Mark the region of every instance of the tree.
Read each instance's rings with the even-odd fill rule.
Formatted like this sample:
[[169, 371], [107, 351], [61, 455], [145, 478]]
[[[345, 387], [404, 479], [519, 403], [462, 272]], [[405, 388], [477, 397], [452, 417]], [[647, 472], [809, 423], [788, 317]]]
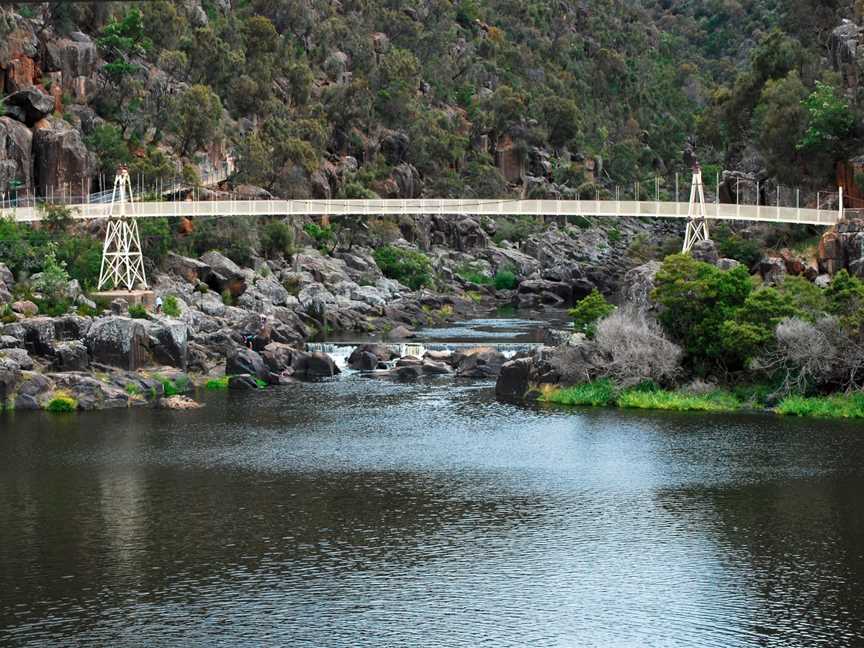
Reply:
[[710, 264], [695, 260], [690, 255], [678, 254], [666, 258], [656, 276], [652, 298], [661, 306], [660, 321], [664, 329], [674, 341], [680, 342], [693, 364], [703, 367], [712, 363], [723, 363], [727, 353], [721, 332], [724, 322], [733, 318], [752, 290], [752, 284], [747, 271], [742, 265], [725, 272]]
[[99, 162], [99, 171], [108, 174], [113, 174], [120, 165], [127, 164], [131, 161], [131, 155], [118, 127], [109, 123], [104, 123], [94, 128], [92, 133], [85, 138], [85, 142], [88, 148], [94, 152]]
[[808, 115], [806, 131], [798, 144], [798, 148], [806, 151], [838, 154], [835, 150], [837, 142], [848, 136], [854, 127], [854, 118], [848, 104], [837, 93], [834, 87], [817, 81], [816, 88], [803, 103]]
[[194, 84], [179, 96], [172, 105], [171, 131], [179, 137], [180, 151], [186, 156], [192, 151], [204, 146], [213, 139], [218, 132], [222, 117], [222, 105], [220, 99], [208, 85]]
[[540, 109], [549, 132], [549, 142], [556, 148], [560, 148], [568, 144], [579, 134], [580, 118], [578, 107], [574, 101], [557, 96], [550, 96], [543, 99]]
[[778, 175], [790, 182], [800, 177], [799, 156], [797, 144], [804, 136], [808, 115], [803, 102], [808, 95], [797, 71], [793, 71], [783, 79], [768, 81], [763, 89], [760, 100], [754, 112], [753, 129], [758, 138], [769, 166], [769, 172]]

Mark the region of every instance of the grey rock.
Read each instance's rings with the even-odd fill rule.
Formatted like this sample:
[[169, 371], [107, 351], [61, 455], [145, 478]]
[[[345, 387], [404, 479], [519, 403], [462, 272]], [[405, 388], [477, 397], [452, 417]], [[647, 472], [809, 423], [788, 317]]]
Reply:
[[55, 371], [62, 372], [74, 371], [79, 372], [86, 371], [89, 366], [89, 356], [87, 348], [81, 341], [68, 341], [57, 344], [53, 367]]
[[53, 97], [42, 92], [34, 87], [17, 90], [3, 99], [6, 106], [12, 106], [20, 108], [23, 112], [25, 122], [29, 127], [54, 111], [55, 102]]
[[84, 340], [94, 362], [133, 371], [145, 365], [149, 360], [149, 338], [142, 321], [123, 317], [111, 316], [95, 320], [89, 329]]
[[531, 358], [518, 358], [502, 364], [496, 384], [496, 397], [504, 399], [522, 399], [530, 388], [530, 377], [533, 362]]
[[168, 318], [155, 321], [146, 321], [145, 327], [150, 338], [150, 349], [155, 360], [161, 364], [168, 365], [186, 371], [188, 359], [188, 351], [189, 331], [187, 325], [181, 321]]
[[235, 375], [229, 376], [228, 386], [230, 390], [244, 391], [247, 390], [255, 390], [260, 388], [254, 376], [247, 374], [241, 374], [239, 375]]
[[251, 349], [243, 348], [233, 350], [226, 358], [225, 374], [231, 376], [236, 375], [247, 374], [253, 376], [270, 384], [278, 384], [278, 377], [271, 372], [260, 355]]
[[54, 320], [48, 317], [36, 317], [23, 320], [19, 323], [25, 332], [25, 345], [28, 350], [36, 355], [47, 356], [53, 355], [56, 338], [56, 332]]
[[713, 240], [707, 240], [699, 241], [692, 246], [691, 253], [692, 257], [696, 260], [715, 265], [719, 259], [719, 255], [717, 251], [716, 245]]
[[292, 365], [295, 376], [308, 378], [331, 377], [341, 373], [340, 369], [336, 365], [330, 356], [322, 352], [305, 352], [299, 351], [294, 354]]
[[76, 193], [89, 193], [91, 176], [95, 167], [95, 158], [84, 145], [80, 132], [61, 120], [52, 120], [49, 127], [35, 129], [33, 140], [33, 145], [35, 186], [43, 193], [60, 193], [66, 186]]

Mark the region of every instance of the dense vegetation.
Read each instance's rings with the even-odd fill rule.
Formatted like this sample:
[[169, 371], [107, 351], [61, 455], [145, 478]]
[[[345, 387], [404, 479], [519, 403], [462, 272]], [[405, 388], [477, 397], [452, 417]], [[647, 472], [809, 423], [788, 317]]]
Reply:
[[[755, 153], [781, 182], [825, 181], [835, 158], [853, 150], [858, 103], [847, 100], [841, 79], [823, 66], [828, 30], [856, 13], [851, 1], [712, 0], [708, 2], [597, 0], [591, 3], [476, 0], [413, 2], [350, 0], [339, 3], [251, 0], [228, 5], [207, 0], [185, 4], [159, 0], [146, 3], [52, 3], [46, 21], [62, 33], [79, 29], [94, 35], [103, 59], [102, 88], [92, 104], [108, 122], [90, 134], [87, 141], [107, 173], [123, 161], [145, 176], [174, 173], [170, 158], [184, 159], [223, 140], [241, 156], [239, 180], [259, 185], [285, 196], [307, 196], [312, 190], [311, 177], [336, 156], [352, 154], [360, 166], [347, 172], [335, 190], [345, 198], [381, 194], [395, 166], [406, 161], [418, 169], [425, 194], [437, 196], [499, 196], [509, 191], [493, 160], [496, 149], [509, 150], [530, 170], [536, 146], [551, 154], [549, 165], [538, 171], [573, 191], [594, 191], [581, 159], [596, 159], [599, 181], [624, 184], [685, 168], [680, 154], [688, 138], [695, 137], [705, 162], [729, 168]], [[159, 69], [161, 88], [152, 86], [153, 69]], [[18, 13], [34, 15], [33, 5], [20, 5]]]

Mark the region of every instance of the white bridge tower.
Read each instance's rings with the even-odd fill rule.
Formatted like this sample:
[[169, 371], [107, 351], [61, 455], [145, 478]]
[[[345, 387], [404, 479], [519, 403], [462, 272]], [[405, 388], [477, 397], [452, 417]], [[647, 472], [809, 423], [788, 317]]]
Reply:
[[694, 166], [685, 235], [683, 252], [689, 252], [697, 242], [709, 239], [708, 227], [706, 218], [707, 216], [701, 168], [697, 162]]
[[144, 267], [137, 222], [134, 216], [126, 216], [126, 203], [133, 204], [131, 181], [126, 166], [120, 166], [115, 178], [109, 215], [103, 249], [98, 290], [109, 288], [124, 288], [130, 292], [137, 288], [148, 289]]

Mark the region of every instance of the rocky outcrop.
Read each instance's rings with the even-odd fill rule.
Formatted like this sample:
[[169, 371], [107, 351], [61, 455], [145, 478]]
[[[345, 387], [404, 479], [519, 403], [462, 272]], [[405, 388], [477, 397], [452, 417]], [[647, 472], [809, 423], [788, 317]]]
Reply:
[[525, 358], [518, 358], [505, 363], [501, 367], [495, 390], [498, 398], [507, 400], [512, 399], [519, 400], [524, 398], [531, 388], [530, 380], [533, 364], [532, 358], [529, 357]]
[[32, 133], [25, 125], [8, 117], [0, 116], [0, 192], [8, 191], [10, 184], [13, 180], [21, 183], [21, 187], [32, 187], [33, 177], [32, 142]]
[[67, 372], [71, 371], [80, 372], [86, 371], [89, 367], [89, 355], [87, 347], [81, 342], [77, 340], [59, 343], [55, 350], [55, 357], [53, 365], [54, 370], [60, 372]]
[[365, 344], [355, 348], [350, 355], [347, 362], [351, 369], [363, 371], [370, 371], [383, 368], [386, 368], [386, 363], [392, 360], [396, 354], [390, 348], [385, 345], [377, 344]]
[[341, 373], [341, 371], [330, 356], [325, 353], [319, 352], [305, 352], [299, 351], [294, 354], [292, 365], [295, 377], [314, 378], [331, 377]]
[[176, 320], [164, 319], [156, 321], [145, 321], [145, 328], [149, 337], [149, 346], [153, 358], [156, 362], [186, 371], [188, 362], [188, 350], [189, 332], [186, 324]]
[[653, 305], [651, 294], [654, 289], [656, 275], [662, 264], [658, 261], [651, 261], [632, 269], [625, 274], [622, 282], [621, 293], [625, 302], [633, 304], [642, 309], [650, 309]]
[[201, 256], [201, 261], [210, 267], [211, 271], [205, 281], [215, 290], [221, 293], [227, 291], [234, 297], [239, 297], [246, 289], [246, 278], [241, 268], [227, 257], [216, 251], [210, 251]]
[[453, 354], [451, 362], [456, 368], [456, 376], [462, 378], [492, 378], [498, 375], [505, 361], [504, 355], [500, 352], [490, 348], [477, 348], [464, 351], [459, 351]]
[[53, 119], [41, 122], [35, 129], [33, 139], [33, 152], [35, 160], [34, 175], [36, 187], [44, 194], [70, 192], [78, 194], [90, 192], [90, 179], [95, 165], [93, 156], [84, 145], [80, 133], [65, 121]]
[[32, 126], [37, 122], [50, 114], [54, 111], [55, 103], [53, 97], [44, 93], [37, 89], [31, 87], [14, 92], [5, 98], [4, 102], [7, 107], [11, 107], [17, 109], [16, 113], [27, 126]]
[[124, 317], [111, 316], [95, 320], [89, 329], [85, 337], [84, 342], [90, 353], [93, 362], [132, 371], [144, 366], [149, 362], [149, 337], [141, 321]]
[[239, 375], [249, 375], [257, 378], [269, 384], [278, 384], [278, 377], [269, 369], [261, 356], [256, 352], [250, 349], [244, 348], [234, 350], [226, 357], [225, 374], [230, 376]]

